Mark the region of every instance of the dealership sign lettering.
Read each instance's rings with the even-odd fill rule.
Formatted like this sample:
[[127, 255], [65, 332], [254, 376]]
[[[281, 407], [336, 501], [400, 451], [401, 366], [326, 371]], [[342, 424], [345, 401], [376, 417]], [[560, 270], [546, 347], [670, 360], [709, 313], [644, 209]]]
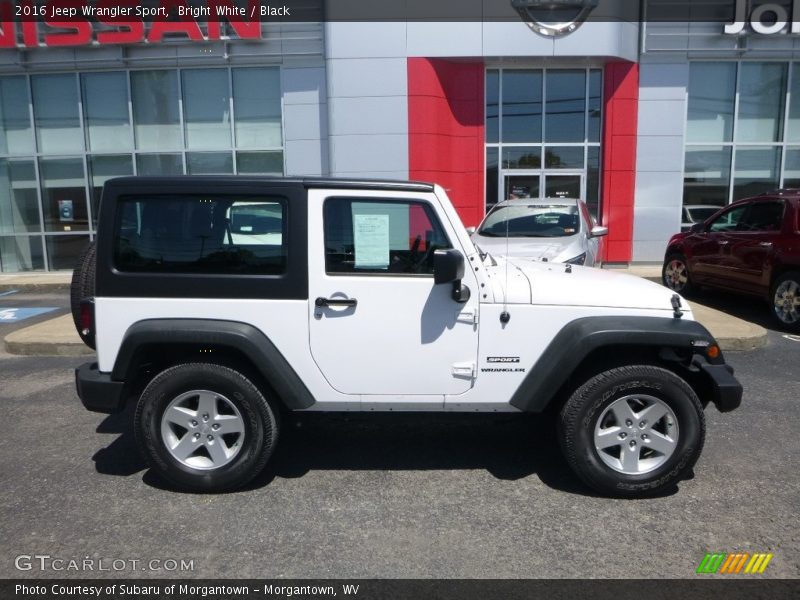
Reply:
[[748, 0], [736, 0], [734, 21], [725, 25], [724, 30], [725, 34], [736, 35], [745, 32], [748, 25], [751, 30], [757, 34], [768, 35], [783, 33], [800, 34], [800, 22], [794, 19], [800, 19], [800, 0], [792, 0], [792, 15], [789, 14], [786, 6], [775, 3], [766, 3], [750, 7]]
[[54, 0], [41, 4], [28, 0], [0, 3], [0, 48], [54, 46], [71, 46], [152, 43], [161, 43], [166, 36], [181, 35], [191, 41], [219, 40], [223, 36], [222, 21], [230, 23], [230, 33], [241, 39], [261, 39], [261, 18], [265, 16], [290, 16], [287, 8], [262, 5], [260, 0], [250, 0], [246, 7], [232, 0], [207, 0], [205, 6], [194, 3], [190, 6], [186, 0], [161, 0], [157, 3], [135, 0], [99, 0], [90, 4], [85, 0]]

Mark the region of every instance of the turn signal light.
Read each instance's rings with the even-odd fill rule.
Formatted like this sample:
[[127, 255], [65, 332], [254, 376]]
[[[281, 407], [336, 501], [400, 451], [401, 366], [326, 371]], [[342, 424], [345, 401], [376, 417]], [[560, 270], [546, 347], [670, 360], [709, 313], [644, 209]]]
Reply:
[[706, 352], [707, 356], [711, 359], [715, 359], [719, 357], [721, 353], [719, 346], [715, 345], [711, 345], [707, 347]]

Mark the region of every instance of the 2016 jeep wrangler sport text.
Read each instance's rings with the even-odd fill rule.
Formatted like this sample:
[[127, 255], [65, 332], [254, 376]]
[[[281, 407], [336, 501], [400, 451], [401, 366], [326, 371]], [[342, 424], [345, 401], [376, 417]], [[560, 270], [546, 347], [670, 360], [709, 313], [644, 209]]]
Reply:
[[83, 339], [97, 349], [97, 361], [76, 370], [77, 391], [87, 410], [115, 413], [136, 401], [135, 433], [150, 466], [179, 488], [210, 491], [242, 487], [264, 467], [277, 443], [282, 411], [397, 411], [556, 412], [561, 446], [571, 467], [584, 482], [602, 493], [631, 497], [655, 493], [678, 482], [697, 462], [705, 438], [704, 407], [712, 401], [721, 412], [738, 407], [743, 392], [712, 336], [670, 290], [638, 278], [587, 268], [489, 256], [473, 244], [442, 187], [424, 183], [235, 177], [118, 178], [107, 182], [102, 197], [96, 246], [90, 246], [73, 278], [74, 315]]

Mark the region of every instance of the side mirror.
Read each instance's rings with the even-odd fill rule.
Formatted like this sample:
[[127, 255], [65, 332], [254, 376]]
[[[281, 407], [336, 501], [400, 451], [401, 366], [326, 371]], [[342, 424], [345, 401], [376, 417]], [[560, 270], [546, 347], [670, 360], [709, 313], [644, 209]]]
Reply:
[[689, 231], [693, 233], [701, 233], [705, 231], [705, 228], [704, 223], [696, 223], [691, 226]]
[[464, 257], [460, 252], [454, 249], [436, 250], [434, 253], [434, 279], [436, 285], [450, 283], [459, 281], [464, 277], [465, 271]]
[[434, 280], [436, 285], [452, 283], [452, 299], [456, 302], [462, 304], [467, 303], [471, 296], [470, 289], [461, 283], [465, 273], [465, 260], [462, 254], [453, 248], [448, 250], [437, 250], [434, 254]]
[[608, 236], [609, 232], [608, 227], [596, 226], [592, 228], [590, 233], [590, 237], [595, 238]]
[[470, 235], [472, 235], [476, 233], [477, 232], [477, 228], [475, 227], [468, 227], [467, 229], [466, 227], [466, 232]]

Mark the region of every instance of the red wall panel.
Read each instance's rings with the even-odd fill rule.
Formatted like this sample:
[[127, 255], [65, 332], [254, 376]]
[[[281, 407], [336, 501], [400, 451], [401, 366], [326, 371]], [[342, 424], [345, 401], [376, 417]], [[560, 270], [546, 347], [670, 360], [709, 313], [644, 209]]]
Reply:
[[603, 213], [602, 218], [603, 224], [609, 227], [609, 234], [605, 249], [607, 262], [629, 262], [632, 257], [633, 218], [636, 170], [636, 149], [638, 118], [639, 72], [637, 63], [616, 61], [607, 64], [605, 68], [603, 155], [602, 191]]
[[424, 58], [407, 58], [408, 81], [409, 141], [409, 178], [437, 183], [445, 189], [466, 226], [478, 225], [483, 216], [484, 188], [484, 66], [482, 61], [466, 61]]

